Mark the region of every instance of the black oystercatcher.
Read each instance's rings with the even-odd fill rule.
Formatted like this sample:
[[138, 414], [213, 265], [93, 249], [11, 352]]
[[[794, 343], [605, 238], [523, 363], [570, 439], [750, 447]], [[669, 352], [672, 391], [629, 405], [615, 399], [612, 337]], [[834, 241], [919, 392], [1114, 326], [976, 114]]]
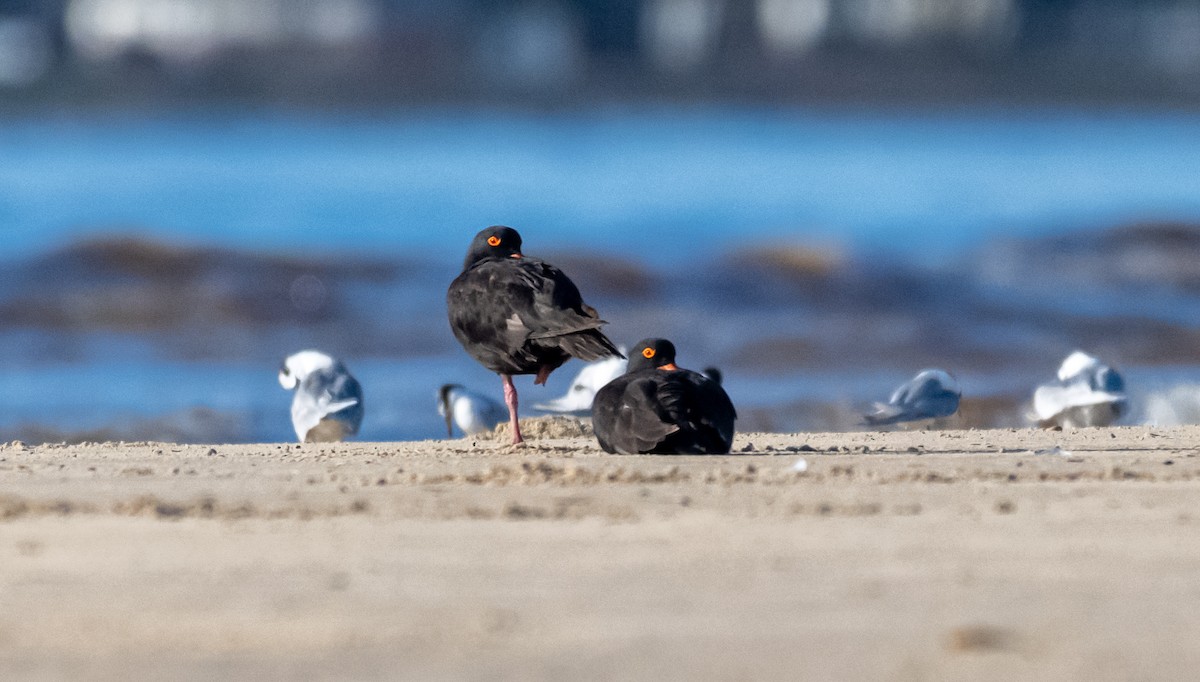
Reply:
[[641, 341], [631, 354], [627, 372], [602, 388], [597, 394], [593, 404], [593, 426], [600, 445], [606, 452], [625, 454], [651, 453], [670, 454], [724, 454], [730, 451], [734, 434], [735, 409], [726, 393], [718, 383], [699, 373], [675, 366], [675, 347], [669, 340], [652, 338]]
[[522, 442], [517, 415], [518, 399], [512, 375], [536, 374], [535, 384], [544, 384], [550, 373], [572, 357], [587, 361], [623, 355], [599, 330], [604, 323], [593, 308], [584, 303], [575, 284], [555, 266], [521, 254], [522, 239], [516, 230], [501, 225], [481, 230], [472, 241], [461, 273], [451, 284], [447, 294], [448, 316], [454, 335], [471, 356], [487, 368], [501, 375], [515, 445]]

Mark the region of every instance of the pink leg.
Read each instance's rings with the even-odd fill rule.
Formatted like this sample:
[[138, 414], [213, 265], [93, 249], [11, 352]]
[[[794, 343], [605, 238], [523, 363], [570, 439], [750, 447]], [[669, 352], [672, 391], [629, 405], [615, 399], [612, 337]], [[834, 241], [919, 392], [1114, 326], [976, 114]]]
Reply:
[[513, 435], [513, 444], [519, 444], [523, 442], [519, 426], [518, 417], [518, 398], [516, 390], [510, 375], [504, 374], [501, 375], [504, 385], [504, 389], [505, 401], [508, 407], [510, 415], [510, 424]]

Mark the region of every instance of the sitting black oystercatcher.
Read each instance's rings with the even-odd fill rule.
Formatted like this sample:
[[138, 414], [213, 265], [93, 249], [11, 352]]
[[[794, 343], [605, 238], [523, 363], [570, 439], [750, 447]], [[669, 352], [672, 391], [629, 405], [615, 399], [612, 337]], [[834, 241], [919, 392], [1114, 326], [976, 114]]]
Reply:
[[454, 335], [471, 356], [487, 368], [501, 375], [515, 444], [522, 442], [517, 415], [518, 399], [512, 375], [536, 374], [535, 384], [544, 384], [550, 373], [572, 357], [587, 361], [623, 355], [599, 329], [604, 323], [593, 308], [584, 303], [575, 284], [555, 266], [521, 254], [522, 239], [516, 230], [500, 225], [481, 230], [472, 241], [461, 274], [451, 283], [447, 295], [448, 316]]
[[631, 354], [627, 372], [606, 385], [597, 393], [593, 405], [593, 427], [600, 445], [606, 452], [624, 454], [656, 453], [661, 454], [724, 454], [730, 451], [734, 434], [735, 408], [720, 384], [702, 374], [677, 367], [675, 346], [668, 340], [652, 338], [641, 341]]

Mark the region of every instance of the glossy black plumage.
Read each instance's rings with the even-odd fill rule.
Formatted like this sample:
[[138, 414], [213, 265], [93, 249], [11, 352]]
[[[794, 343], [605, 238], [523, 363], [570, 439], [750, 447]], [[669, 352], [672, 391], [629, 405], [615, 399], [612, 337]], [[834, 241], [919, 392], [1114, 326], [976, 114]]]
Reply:
[[600, 329], [605, 323], [593, 308], [584, 303], [576, 285], [556, 267], [538, 259], [524, 256], [521, 252], [522, 239], [514, 229], [495, 225], [476, 234], [469, 249], [462, 272], [451, 284], [447, 293], [448, 318], [454, 335], [467, 352], [485, 367], [502, 375], [516, 443], [522, 442], [516, 417], [516, 391], [511, 382], [511, 375], [537, 374], [536, 383], [543, 383], [550, 373], [572, 357], [590, 361], [612, 356], [624, 357]]
[[675, 348], [670, 342], [662, 339], [647, 339], [638, 344], [631, 354], [628, 371], [599, 390], [593, 403], [593, 427], [600, 445], [606, 452], [625, 454], [651, 453], [666, 454], [724, 454], [729, 452], [733, 440], [736, 411], [728, 396], [718, 383], [699, 373], [675, 367]]
[[[511, 375], [534, 374], [555, 369], [572, 357], [589, 361], [622, 354], [599, 330], [605, 323], [591, 307], [585, 304], [575, 284], [556, 267], [541, 260], [520, 255], [520, 236], [510, 228], [487, 228], [476, 236], [463, 271], [451, 284], [447, 296], [449, 320], [455, 336], [471, 356], [493, 372]], [[488, 247], [487, 238], [497, 236], [502, 242], [495, 247]]]

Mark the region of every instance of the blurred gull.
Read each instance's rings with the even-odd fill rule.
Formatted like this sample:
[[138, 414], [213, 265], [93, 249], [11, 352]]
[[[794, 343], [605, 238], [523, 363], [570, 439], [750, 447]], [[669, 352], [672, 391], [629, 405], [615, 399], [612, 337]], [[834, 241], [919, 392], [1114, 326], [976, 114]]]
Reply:
[[949, 417], [957, 412], [961, 396], [961, 391], [955, 378], [947, 372], [939, 369], [928, 369], [920, 372], [912, 379], [900, 386], [891, 396], [888, 403], [875, 403], [874, 412], [863, 415], [869, 425], [885, 425], [927, 419]]
[[507, 420], [509, 415], [505, 405], [482, 394], [469, 390], [458, 384], [445, 384], [439, 390], [438, 413], [445, 418], [448, 438], [453, 436], [453, 425], [457, 425], [465, 434], [469, 435], [493, 430], [497, 424]]
[[284, 362], [278, 377], [281, 385], [288, 390], [296, 390], [291, 409], [292, 422], [299, 442], [337, 442], [357, 433], [364, 414], [363, 395], [359, 384], [341, 362], [319, 351], [307, 350], [289, 356]]
[[[534, 405], [536, 409], [549, 412], [585, 414], [591, 411], [594, 398], [597, 391], [615, 378], [624, 374], [628, 364], [625, 358], [612, 357], [590, 363], [583, 367], [573, 380], [565, 395], [552, 400]], [[625, 346], [620, 346], [621, 353], [625, 354]]]
[[1102, 363], [1096, 358], [1080, 351], [1074, 351], [1064, 360], [1058, 371], [1057, 381], [1040, 385], [1035, 391], [1033, 399], [1034, 415], [1041, 425], [1074, 428], [1090, 426], [1106, 426], [1112, 423], [1124, 413], [1127, 403], [1123, 378], [1111, 367]]

